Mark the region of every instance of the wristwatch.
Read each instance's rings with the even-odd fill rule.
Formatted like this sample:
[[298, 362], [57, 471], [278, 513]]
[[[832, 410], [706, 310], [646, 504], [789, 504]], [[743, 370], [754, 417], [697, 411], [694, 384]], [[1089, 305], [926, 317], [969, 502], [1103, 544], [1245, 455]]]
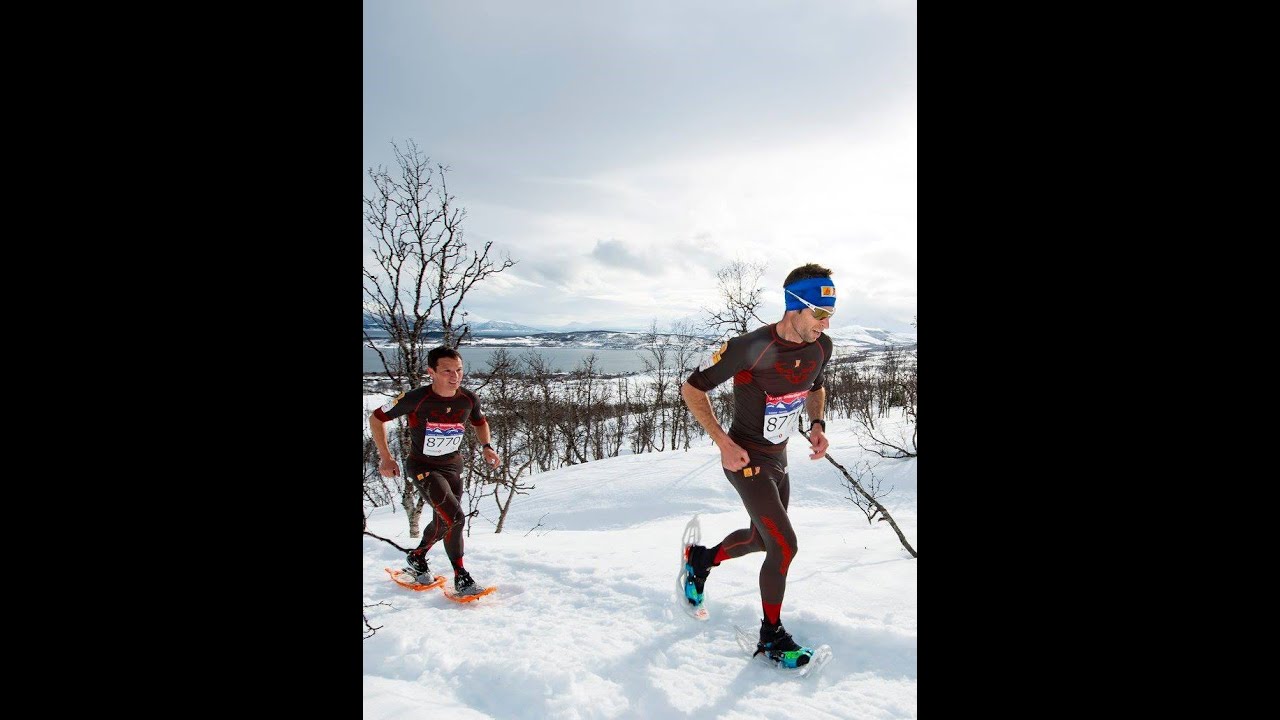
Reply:
[[[494, 449], [490, 443], [484, 443], [481, 448], [486, 448], [492, 450]], [[825, 429], [825, 424], [824, 427]]]
[[811, 421], [810, 430], [815, 425], [821, 424], [824, 430], [824, 434], [827, 427], [827, 425], [824, 419], [818, 419]]

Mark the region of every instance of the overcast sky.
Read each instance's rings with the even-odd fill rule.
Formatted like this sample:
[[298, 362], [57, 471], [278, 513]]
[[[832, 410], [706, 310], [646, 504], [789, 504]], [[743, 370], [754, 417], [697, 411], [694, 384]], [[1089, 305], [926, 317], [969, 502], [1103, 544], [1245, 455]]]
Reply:
[[485, 0], [365, 0], [363, 112], [364, 192], [369, 194], [368, 167], [395, 164], [391, 144], [412, 139], [432, 160], [449, 166], [449, 190], [467, 211], [466, 238], [473, 246], [489, 241], [519, 264], [478, 286], [465, 305], [475, 316], [546, 328], [639, 329], [693, 316], [716, 302], [715, 270], [736, 258], [766, 263], [764, 320], [775, 321], [783, 312], [782, 280], [795, 266], [814, 261], [833, 269], [839, 297], [834, 327], [852, 324], [909, 332], [917, 311], [916, 134], [916, 3], [912, 0], [654, 0], [613, 2]]

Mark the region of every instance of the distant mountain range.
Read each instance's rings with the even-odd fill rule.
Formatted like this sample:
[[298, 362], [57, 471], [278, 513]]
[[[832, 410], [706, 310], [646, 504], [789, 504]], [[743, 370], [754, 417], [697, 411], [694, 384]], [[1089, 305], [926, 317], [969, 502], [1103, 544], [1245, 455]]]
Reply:
[[868, 328], [856, 325], [850, 325], [842, 327], [829, 329], [827, 333], [832, 339], [834, 344], [840, 346], [859, 346], [882, 347], [887, 344], [906, 347], [914, 347], [917, 341], [915, 334], [897, 333], [874, 328]]
[[[547, 332], [543, 329], [527, 326], [505, 321], [478, 321], [469, 323], [472, 335], [478, 337], [512, 337]], [[363, 328], [373, 337], [387, 337], [386, 333], [378, 328], [377, 324], [371, 316], [366, 313], [363, 318]], [[428, 320], [428, 327], [429, 333], [439, 333], [442, 326], [438, 321]]]
[[[467, 344], [482, 347], [524, 347], [634, 349], [645, 346], [645, 333], [631, 331], [585, 330], [562, 332], [551, 332], [506, 321], [470, 322], [472, 335]], [[888, 344], [908, 348], [916, 346], [916, 336], [854, 325], [830, 329], [828, 333], [835, 345], [850, 350], [883, 348]], [[379, 329], [367, 314], [364, 320], [364, 330], [374, 339], [387, 338], [388, 334]], [[439, 337], [439, 323], [432, 323], [427, 337]], [[709, 344], [718, 339], [714, 336], [704, 336]]]

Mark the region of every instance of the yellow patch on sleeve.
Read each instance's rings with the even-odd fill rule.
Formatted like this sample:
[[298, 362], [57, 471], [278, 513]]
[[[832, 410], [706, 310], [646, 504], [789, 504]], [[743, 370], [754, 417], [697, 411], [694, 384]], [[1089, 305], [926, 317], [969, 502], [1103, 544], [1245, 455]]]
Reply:
[[723, 354], [727, 349], [727, 342], [720, 346], [720, 348], [712, 353], [711, 358], [705, 363], [699, 367], [699, 371], [704, 371], [718, 363], [720, 361]]
[[382, 412], [386, 413], [391, 411], [400, 400], [405, 397], [405, 393], [401, 392], [397, 397], [385, 404], [380, 408]]

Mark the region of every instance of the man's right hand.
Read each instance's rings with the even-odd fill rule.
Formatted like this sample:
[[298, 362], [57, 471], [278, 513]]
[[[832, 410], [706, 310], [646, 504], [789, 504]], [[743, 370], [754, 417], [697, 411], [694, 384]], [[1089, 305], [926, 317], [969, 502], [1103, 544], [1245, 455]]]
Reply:
[[383, 477], [390, 478], [398, 476], [400, 472], [399, 467], [395, 460], [392, 458], [383, 458], [379, 465], [379, 472]]
[[722, 444], [718, 444], [722, 460], [722, 465], [725, 469], [736, 472], [747, 466], [750, 462], [749, 457], [746, 451], [732, 440], [726, 437]]

